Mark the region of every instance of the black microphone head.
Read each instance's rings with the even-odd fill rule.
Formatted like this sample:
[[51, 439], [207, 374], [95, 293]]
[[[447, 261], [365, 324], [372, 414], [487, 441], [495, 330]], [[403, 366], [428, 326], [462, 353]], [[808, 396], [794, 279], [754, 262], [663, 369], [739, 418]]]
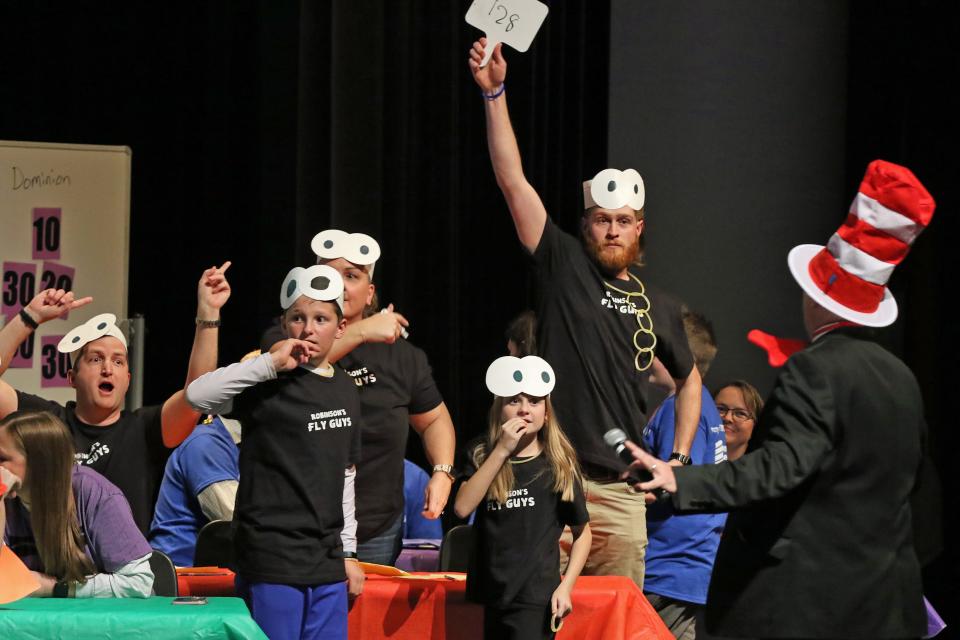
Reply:
[[616, 448], [628, 440], [627, 434], [622, 429], [614, 428], [604, 432], [603, 439], [606, 444], [611, 447]]

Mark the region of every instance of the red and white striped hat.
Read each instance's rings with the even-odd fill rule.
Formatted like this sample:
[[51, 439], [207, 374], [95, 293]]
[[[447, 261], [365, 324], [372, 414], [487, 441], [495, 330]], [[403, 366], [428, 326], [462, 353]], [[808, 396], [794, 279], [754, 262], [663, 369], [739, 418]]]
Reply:
[[788, 254], [788, 265], [796, 281], [813, 300], [828, 310], [850, 321], [866, 326], [883, 327], [895, 322], [898, 311], [896, 302], [886, 285], [894, 269], [905, 257], [915, 239], [928, 226], [936, 205], [932, 197], [909, 169], [881, 160], [875, 160], [869, 165], [847, 218], [825, 247], [818, 245], [799, 245]]

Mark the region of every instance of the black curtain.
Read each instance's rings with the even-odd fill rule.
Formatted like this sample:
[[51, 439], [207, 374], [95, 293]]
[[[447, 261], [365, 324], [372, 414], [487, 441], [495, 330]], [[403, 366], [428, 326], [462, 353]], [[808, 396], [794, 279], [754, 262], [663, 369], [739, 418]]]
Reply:
[[[380, 241], [383, 253], [374, 275], [381, 305], [392, 303], [411, 320], [411, 340], [428, 352], [439, 385], [453, 413], [462, 440], [481, 430], [490, 400], [482, 382], [486, 365], [505, 351], [504, 328], [511, 317], [532, 305], [526, 261], [494, 179], [486, 150], [483, 101], [466, 65], [468, 47], [480, 34], [462, 20], [469, 2], [417, 5], [361, 0], [301, 4], [300, 88], [297, 247], [307, 251], [311, 235], [328, 226], [369, 233]], [[508, 96], [528, 175], [556, 219], [571, 228], [579, 211], [581, 181], [605, 163], [609, 10], [606, 2], [555, 2], [529, 53], [521, 54], [508, 49]], [[416, 442], [410, 457], [423, 458]]]
[[[4, 62], [4, 81], [0, 83], [0, 137], [16, 140], [128, 145], [133, 149], [128, 311], [145, 315], [148, 327], [144, 395], [146, 403], [161, 402], [183, 384], [193, 331], [197, 282], [203, 269], [228, 259], [235, 263], [228, 274], [234, 286], [234, 295], [225, 310], [220, 359], [230, 362], [257, 345], [257, 330], [277, 311], [277, 284], [291, 265], [295, 234], [298, 44], [296, 7], [247, 0], [235, 2], [136, 4], [0, 2], [0, 50]], [[105, 246], [101, 250], [120, 254], [121, 248]]]
[[[468, 46], [481, 34], [462, 20], [470, 2], [404, 3], [364, 0], [296, 3], [246, 0], [146, 5], [0, 1], [0, 48], [4, 68], [0, 91], [0, 137], [13, 140], [129, 145], [133, 150], [129, 311], [145, 315], [148, 329], [144, 396], [147, 403], [160, 402], [182, 385], [193, 331], [196, 283], [203, 268], [230, 258], [233, 295], [224, 312], [220, 362], [231, 362], [256, 345], [262, 328], [278, 313], [278, 286], [289, 267], [314, 261], [308, 243], [315, 233], [330, 226], [372, 234], [384, 249], [374, 278], [383, 304], [393, 302], [411, 321], [411, 340], [428, 352], [440, 387], [464, 439], [480, 429], [490, 400], [482, 382], [486, 364], [506, 351], [503, 332], [510, 317], [532, 305], [526, 261], [488, 164], [483, 119], [483, 102], [466, 66]], [[578, 210], [580, 182], [605, 164], [609, 3], [554, 2], [538, 37], [525, 55], [507, 49], [511, 109], [530, 178], [557, 220], [572, 229]]]

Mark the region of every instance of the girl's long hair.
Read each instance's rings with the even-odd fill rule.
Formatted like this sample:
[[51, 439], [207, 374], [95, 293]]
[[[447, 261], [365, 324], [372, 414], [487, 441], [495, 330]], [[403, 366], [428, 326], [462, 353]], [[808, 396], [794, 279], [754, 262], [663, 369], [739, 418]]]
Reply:
[[[563, 501], [572, 501], [574, 497], [574, 482], [580, 480], [580, 471], [575, 450], [556, 419], [550, 397], [546, 396], [546, 412], [544, 424], [537, 434], [554, 480], [553, 489], [560, 494]], [[496, 396], [490, 410], [487, 439], [475, 448], [472, 455], [474, 464], [479, 467], [494, 448], [501, 434], [502, 410], [505, 403], [510, 399]], [[512, 465], [508, 463], [502, 466], [488, 489], [487, 498], [502, 504], [506, 502], [510, 490], [514, 488], [515, 480]]]
[[27, 469], [23, 481], [30, 499], [30, 518], [36, 544], [43, 566], [43, 572], [63, 581], [84, 582], [87, 575], [95, 573], [95, 567], [85, 552], [85, 544], [77, 516], [72, 483], [72, 474], [74, 462], [74, 447], [71, 435], [64, 424], [49, 412], [21, 413], [0, 421], [0, 429], [6, 429], [18, 450], [27, 459]]

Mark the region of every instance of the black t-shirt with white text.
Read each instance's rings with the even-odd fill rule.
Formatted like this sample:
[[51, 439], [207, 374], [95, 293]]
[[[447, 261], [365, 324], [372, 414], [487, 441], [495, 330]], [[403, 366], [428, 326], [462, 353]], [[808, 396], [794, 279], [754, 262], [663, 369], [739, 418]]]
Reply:
[[554, 478], [545, 454], [541, 453], [535, 457], [513, 458], [510, 463], [514, 474], [514, 484], [505, 503], [485, 499], [478, 507], [474, 524], [475, 537], [467, 577], [467, 598], [472, 601], [494, 606], [547, 604], [560, 582], [559, 539], [565, 525], [584, 525], [590, 520], [580, 482], [575, 482], [573, 502], [562, 502], [560, 493], [553, 491]]
[[[401, 516], [404, 508], [404, 460], [410, 428], [408, 417], [433, 410], [443, 402], [425, 353], [407, 340], [399, 340], [393, 344], [377, 343], [362, 343], [335, 364], [350, 375], [359, 390], [363, 421], [362, 440], [362, 458], [357, 465], [356, 489], [357, 537], [359, 542], [365, 542], [383, 533]], [[284, 337], [282, 330], [276, 325], [267, 330], [261, 340], [261, 346], [265, 350]]]
[[146, 406], [132, 412], [122, 411], [119, 419], [111, 425], [95, 426], [84, 423], [76, 415], [76, 402], [71, 401], [64, 405], [18, 390], [18, 411], [47, 411], [56, 416], [67, 425], [73, 437], [76, 462], [89, 467], [105, 477], [122, 491], [130, 505], [137, 526], [145, 536], [149, 531], [165, 465], [172, 450], [165, 446], [162, 439], [161, 406]]
[[637, 444], [646, 421], [650, 369], [638, 370], [637, 361], [644, 368], [655, 354], [674, 378], [684, 378], [692, 371], [693, 363], [677, 301], [652, 287], [641, 278], [636, 267], [630, 266], [628, 280], [606, 277], [588, 255], [581, 240], [563, 232], [548, 218], [540, 242], [534, 253], [541, 301], [538, 316], [538, 354], [549, 362], [557, 373], [556, 387], [551, 395], [558, 419], [577, 451], [582, 463], [615, 472], [623, 469], [624, 465], [603, 441], [603, 433], [612, 428], [621, 428]]
[[335, 368], [333, 377], [325, 377], [301, 367], [280, 373], [277, 378], [246, 388], [233, 402], [233, 413], [243, 426], [243, 443], [240, 454], [240, 477], [235, 516], [235, 547], [239, 573], [248, 581], [309, 586], [334, 582], [345, 579], [341, 537], [343, 522], [342, 500], [345, 468], [356, 463], [360, 455], [361, 412], [356, 388], [348, 376]]
[[399, 340], [393, 344], [374, 343], [361, 345], [339, 360], [337, 365], [349, 374], [359, 389], [363, 420], [362, 457], [357, 469], [356, 488], [357, 499], [358, 541], [364, 542], [384, 532], [401, 516], [404, 506], [404, 456], [410, 431], [409, 416], [427, 412], [442, 404], [442, 397], [433, 379], [425, 353], [405, 340]]

